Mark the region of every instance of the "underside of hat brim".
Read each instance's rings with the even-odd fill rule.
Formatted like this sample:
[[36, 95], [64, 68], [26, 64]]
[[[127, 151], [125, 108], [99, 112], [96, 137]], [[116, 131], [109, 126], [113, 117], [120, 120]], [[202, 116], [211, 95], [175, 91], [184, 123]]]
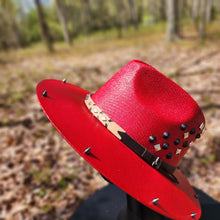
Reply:
[[[193, 219], [191, 213], [198, 213], [194, 219], [199, 219], [201, 213], [199, 201], [195, 196], [195, 192], [186, 178], [178, 168], [174, 174], [177, 177], [179, 184], [174, 183], [145, 162], [133, 152], [102, 125], [97, 118], [94, 117], [84, 103], [84, 99], [89, 92], [71, 84], [56, 80], [43, 80], [38, 85], [36, 89], [37, 96], [43, 110], [53, 125], [72, 147], [87, 161], [104, 176], [124, 191], [146, 206], [161, 214], [170, 218], [180, 220]], [[153, 204], [152, 199], [160, 198], [157, 204]], [[84, 150], [90, 147], [90, 154], [85, 154]], [[42, 95], [45, 90], [47, 91], [46, 95]]]

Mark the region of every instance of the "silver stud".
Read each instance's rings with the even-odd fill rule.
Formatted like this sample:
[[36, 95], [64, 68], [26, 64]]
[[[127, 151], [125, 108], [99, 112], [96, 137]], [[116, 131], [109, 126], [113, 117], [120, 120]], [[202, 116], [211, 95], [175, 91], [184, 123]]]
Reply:
[[155, 206], [156, 205], [158, 204], [159, 198], [156, 198], [152, 200], [152, 202]]
[[87, 94], [85, 100], [88, 100], [89, 98], [89, 94]]
[[189, 144], [190, 147], [193, 143], [193, 142], [192, 140]]
[[201, 131], [202, 129], [203, 131], [204, 125], [203, 121], [199, 127]]
[[101, 117], [102, 122], [103, 121], [106, 121], [107, 120], [105, 116]]
[[197, 216], [197, 213], [191, 213], [191, 217], [193, 217], [193, 218]]
[[203, 128], [201, 133], [204, 133], [205, 129], [205, 127]]
[[181, 153], [181, 149], [177, 148], [176, 153], [176, 155], [179, 155]]
[[98, 110], [94, 108], [94, 113], [98, 113]]
[[155, 144], [157, 145], [154, 145], [155, 150], [157, 151], [161, 150], [160, 144]]
[[47, 90], [45, 90], [42, 94], [42, 96], [47, 97]]
[[61, 81], [64, 83], [66, 83], [66, 79], [65, 78]]
[[89, 147], [85, 149], [84, 152], [85, 154], [89, 155], [91, 150], [91, 147]]
[[187, 133], [184, 133], [184, 139], [188, 138], [189, 136], [189, 132], [185, 132]]

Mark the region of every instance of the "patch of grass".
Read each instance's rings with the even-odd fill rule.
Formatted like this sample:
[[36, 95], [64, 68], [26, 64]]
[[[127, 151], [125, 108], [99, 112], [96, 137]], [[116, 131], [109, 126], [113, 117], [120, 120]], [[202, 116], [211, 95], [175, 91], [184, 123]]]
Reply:
[[210, 96], [206, 95], [204, 95], [203, 94], [202, 99], [206, 105], [212, 105], [212, 101]]
[[214, 163], [216, 160], [216, 155], [217, 154], [214, 153], [210, 154], [206, 159], [205, 157], [201, 159], [202, 163], [206, 165]]
[[61, 194], [58, 194], [55, 196], [55, 200], [59, 200], [61, 198]]
[[31, 84], [27, 84], [24, 90], [26, 92], [33, 92], [35, 89], [33, 85]]
[[44, 212], [49, 212], [52, 208], [52, 206], [51, 205], [48, 205], [41, 207], [41, 210]]
[[67, 188], [68, 184], [65, 178], [62, 178], [58, 183], [58, 185], [60, 189], [65, 190]]
[[28, 173], [32, 175], [34, 180], [38, 182], [39, 183], [45, 182], [44, 183], [44, 184], [49, 185], [50, 181], [50, 174], [48, 173], [49, 169], [49, 167], [46, 167], [43, 171], [31, 170], [28, 171]]
[[1, 123], [2, 126], [6, 126], [10, 124], [10, 120], [6, 118], [2, 120]]
[[211, 116], [214, 117], [216, 115], [217, 109], [214, 105], [210, 110]]
[[39, 138], [40, 137], [44, 137], [46, 135], [45, 132], [46, 131], [37, 130], [34, 134], [35, 136]]
[[75, 179], [75, 175], [70, 175], [64, 178], [68, 181], [71, 181]]
[[207, 158], [202, 158], [201, 160], [203, 164], [207, 165], [208, 163], [208, 162]]
[[44, 187], [43, 186], [37, 194], [39, 197], [44, 198], [46, 194], [46, 188]]

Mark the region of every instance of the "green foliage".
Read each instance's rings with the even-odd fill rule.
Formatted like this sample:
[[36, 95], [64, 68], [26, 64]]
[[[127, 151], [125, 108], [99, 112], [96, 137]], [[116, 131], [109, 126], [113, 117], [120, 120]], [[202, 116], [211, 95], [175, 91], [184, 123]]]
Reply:
[[214, 153], [211, 154], [207, 156], [209, 157], [205, 157], [201, 159], [202, 163], [205, 165], [207, 165], [215, 162], [216, 158], [216, 154]]
[[49, 212], [52, 208], [52, 206], [50, 205], [45, 205], [47, 206], [44, 206], [40, 209], [44, 212]]
[[26, 42], [29, 43], [35, 42], [40, 40], [41, 36], [40, 28], [38, 24], [38, 17], [36, 9], [31, 9], [27, 15], [26, 15], [24, 23], [24, 25], [26, 21], [26, 25], [23, 26], [23, 32], [26, 39]]
[[[66, 1], [61, 1], [67, 23], [68, 31], [71, 39], [84, 35], [88, 36], [95, 32], [98, 32], [104, 35], [110, 30], [116, 33], [118, 37], [125, 36], [124, 33], [128, 34], [129, 29], [132, 24], [132, 19], [131, 12], [129, 7], [128, 0], [111, 0], [107, 1], [99, 0], [64, 0]], [[28, 46], [34, 43], [41, 41], [41, 37], [42, 33], [40, 28], [38, 14], [36, 6], [30, 9], [24, 9], [24, 3], [18, 0], [0, 0], [0, 49], [6, 49], [10, 47], [15, 47]], [[137, 17], [140, 27], [142, 22], [149, 28], [150, 28], [162, 20], [165, 21], [166, 4], [162, 3], [166, 1], [158, 1], [153, 4], [152, 1], [135, 0], [135, 10], [137, 14]], [[58, 9], [55, 0], [52, 1], [45, 7], [42, 0], [44, 19], [52, 36], [49, 41], [64, 41], [62, 26], [58, 14]], [[180, 4], [179, 14], [181, 18], [180, 26], [189, 26], [192, 21], [191, 13], [192, 9], [192, 3], [185, 4], [182, 0]], [[218, 17], [217, 4], [213, 4], [211, 12], [212, 21]], [[195, 25], [197, 29], [201, 18], [200, 12], [194, 20]], [[211, 37], [219, 38], [219, 33], [213, 33]]]
[[68, 184], [65, 178], [62, 178], [58, 183], [59, 188], [62, 188], [60, 189], [65, 190], [67, 188]]
[[46, 195], [46, 189], [47, 188], [43, 187], [40, 189], [41, 190], [37, 192], [37, 194], [39, 197], [44, 198]]

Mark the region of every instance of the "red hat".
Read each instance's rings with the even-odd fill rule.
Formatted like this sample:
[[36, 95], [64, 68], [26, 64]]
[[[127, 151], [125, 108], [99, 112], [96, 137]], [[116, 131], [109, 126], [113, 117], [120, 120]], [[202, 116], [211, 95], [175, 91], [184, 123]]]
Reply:
[[201, 212], [198, 198], [186, 178], [176, 166], [192, 144], [200, 135], [204, 131], [205, 121], [203, 114], [195, 101], [182, 88], [152, 67], [141, 61], [133, 60], [118, 72], [94, 94], [63, 81], [51, 80], [45, 80], [39, 83], [36, 90], [39, 101], [45, 113], [54, 126], [76, 151], [105, 177], [120, 188], [143, 204], [167, 217], [180, 220], [193, 219], [199, 219]]

